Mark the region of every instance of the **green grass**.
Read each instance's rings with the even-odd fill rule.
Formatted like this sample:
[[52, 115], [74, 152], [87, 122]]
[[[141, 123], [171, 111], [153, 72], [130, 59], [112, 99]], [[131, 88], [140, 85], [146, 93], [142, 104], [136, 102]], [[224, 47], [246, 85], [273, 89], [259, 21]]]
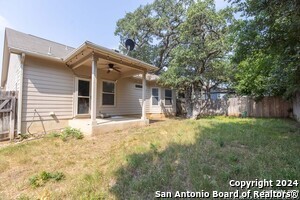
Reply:
[[[223, 191], [232, 191], [228, 184], [229, 180], [282, 179], [300, 180], [300, 133], [299, 124], [290, 120], [272, 119], [260, 119], [216, 117], [197, 120], [170, 120], [155, 123], [148, 127], [125, 131], [120, 131], [91, 138], [87, 137], [81, 140], [71, 140], [64, 142], [56, 136], [0, 149], [0, 165], [1, 178], [0, 183], [0, 198], [6, 199], [29, 198], [41, 198], [46, 196], [51, 199], [154, 199], [154, 191], [199, 191], [203, 190], [208, 191], [216, 190]], [[61, 171], [66, 177], [58, 182], [52, 181], [35, 188], [31, 187], [28, 179], [41, 171]]]
[[42, 171], [40, 174], [36, 175], [33, 176], [29, 178], [30, 185], [35, 188], [38, 187], [44, 186], [49, 180], [59, 181], [63, 179], [64, 179], [65, 175], [61, 172], [55, 172], [51, 173], [51, 172]]
[[70, 127], [68, 127], [64, 128], [61, 132], [62, 133], [60, 133], [56, 131], [51, 132], [46, 136], [49, 138], [53, 138], [58, 137], [60, 138], [65, 142], [70, 139], [74, 139], [72, 138], [79, 139], [83, 139], [84, 137], [83, 133], [78, 129]]

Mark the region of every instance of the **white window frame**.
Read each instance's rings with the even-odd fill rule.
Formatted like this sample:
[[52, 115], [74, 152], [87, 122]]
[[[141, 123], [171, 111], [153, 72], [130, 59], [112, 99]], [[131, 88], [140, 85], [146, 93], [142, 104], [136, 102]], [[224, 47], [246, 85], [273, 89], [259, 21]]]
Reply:
[[[139, 84], [135, 83], [134, 86], [135, 89], [138, 90], [142, 90], [143, 89], [143, 85], [141, 84]], [[141, 88], [136, 87], [137, 85], [141, 86]]]
[[[75, 107], [74, 112], [75, 110], [74, 116], [90, 116], [91, 108], [91, 80], [89, 79], [79, 77], [75, 77], [75, 99], [74, 104], [75, 102], [74, 109]], [[84, 96], [79, 96], [78, 95], [78, 84], [79, 80], [88, 81], [89, 81], [89, 98], [88, 96], [89, 100], [89, 113], [83, 114], [78, 114], [78, 99], [79, 97], [82, 98], [88, 98]]]
[[[165, 107], [172, 107], [174, 102], [173, 101], [173, 90], [171, 89], [164, 89], [164, 103]], [[171, 98], [171, 100], [172, 104], [170, 105], [166, 105], [166, 90], [170, 90], [172, 95]], [[168, 98], [170, 98], [169, 96]]]
[[[104, 78], [101, 82], [101, 95], [100, 93], [101, 97], [100, 95], [101, 103], [101, 107], [116, 107], [116, 97], [117, 99], [116, 94], [116, 89], [117, 85], [115, 81], [108, 80], [104, 80]], [[114, 96], [114, 105], [103, 105], [103, 82], [109, 82], [114, 84], [114, 94], [113, 92]], [[113, 93], [109, 93], [105, 92], [105, 93], [110, 94], [111, 94]]]
[[[161, 97], [160, 92], [160, 88], [158, 87], [151, 87], [151, 107], [155, 107], [160, 106]], [[153, 101], [152, 103], [153, 100], [153, 96], [154, 98], [152, 91], [154, 89], [158, 89], [158, 105], [153, 105]]]

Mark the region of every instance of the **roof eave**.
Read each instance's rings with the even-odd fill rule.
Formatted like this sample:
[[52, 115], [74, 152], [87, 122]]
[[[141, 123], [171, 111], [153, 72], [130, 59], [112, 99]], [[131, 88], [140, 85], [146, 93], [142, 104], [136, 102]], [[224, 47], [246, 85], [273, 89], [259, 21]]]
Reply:
[[61, 58], [49, 56], [26, 50], [14, 47], [8, 47], [5, 41], [4, 45], [3, 58], [2, 68], [1, 81], [1, 87], [5, 87], [4, 86], [7, 80], [8, 70], [9, 64], [10, 54], [13, 53], [21, 55], [23, 53], [25, 53], [27, 55], [40, 58], [58, 62], [63, 62], [63, 60]]
[[49, 56], [35, 52], [30, 51], [14, 47], [9, 47], [9, 52], [12, 53], [19, 54], [26, 53], [24, 54], [32, 56], [45, 59], [55, 61], [63, 62], [63, 59], [58, 57], [50, 56]]
[[158, 70], [159, 68], [155, 66], [149, 64], [134, 58], [121, 54], [109, 49], [98, 45], [88, 41], [86, 41], [79, 47], [73, 51], [69, 54], [63, 59], [65, 63], [69, 62], [72, 58], [84, 50], [89, 48], [96, 52], [97, 53], [110, 56], [117, 57], [117, 58], [131, 62], [133, 62], [144, 68], [148, 71], [154, 72]]

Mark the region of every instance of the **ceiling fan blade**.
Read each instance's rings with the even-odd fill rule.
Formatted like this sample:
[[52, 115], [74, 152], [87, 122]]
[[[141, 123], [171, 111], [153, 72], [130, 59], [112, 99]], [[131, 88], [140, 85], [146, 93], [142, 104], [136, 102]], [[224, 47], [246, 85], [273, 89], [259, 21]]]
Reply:
[[113, 68], [114, 70], [120, 73], [121, 71], [115, 68]]

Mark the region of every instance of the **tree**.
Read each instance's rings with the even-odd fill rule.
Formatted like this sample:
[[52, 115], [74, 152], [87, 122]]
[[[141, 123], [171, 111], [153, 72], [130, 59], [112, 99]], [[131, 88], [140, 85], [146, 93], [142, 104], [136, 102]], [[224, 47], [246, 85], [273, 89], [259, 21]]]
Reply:
[[157, 0], [153, 3], [140, 7], [132, 13], [127, 13], [125, 17], [119, 20], [117, 24], [116, 35], [120, 36], [121, 42], [130, 37], [135, 40], [137, 48], [129, 55], [134, 57], [153, 64], [157, 66], [161, 69], [162, 77], [159, 82], [163, 85], [176, 89], [185, 93], [188, 113], [187, 118], [191, 117], [196, 118], [199, 110], [199, 99], [201, 94], [201, 90], [208, 92], [222, 83], [228, 78], [224, 75], [227, 71], [225, 69], [227, 62], [226, 54], [229, 50], [229, 44], [227, 39], [228, 25], [229, 21], [232, 17], [230, 9], [216, 11], [213, 0], [198, 1], [190, 0]]
[[230, 45], [227, 39], [227, 35], [229, 27], [228, 24], [232, 18], [231, 9], [224, 9], [217, 12], [213, 0], [208, 0], [206, 1], [199, 1], [192, 5], [187, 12], [187, 18], [180, 26], [179, 38], [180, 42], [171, 54], [172, 59], [169, 66], [168, 70], [161, 75], [160, 82], [161, 84], [178, 89], [185, 93], [186, 106], [188, 118], [197, 118], [200, 110], [199, 98], [203, 89], [209, 92], [213, 88], [219, 84], [225, 82], [227, 78], [226, 73], [227, 72], [226, 57], [230, 49]]
[[275, 0], [270, 1], [268, 0], [249, 0], [243, 1], [239, 0], [231, 1], [236, 7], [238, 11], [242, 13], [242, 19], [235, 24], [234, 39], [234, 55], [232, 61], [236, 66], [235, 87], [239, 93], [260, 97], [267, 95], [282, 95], [286, 97], [291, 97], [295, 92], [300, 91], [300, 34], [300, 2], [297, 0], [285, 0], [287, 1]]
[[[186, 14], [186, 10], [194, 0], [156, 0], [152, 3], [145, 6], [140, 6], [138, 9], [131, 13], [127, 13], [125, 17], [121, 19], [117, 22], [117, 27], [115, 33], [118, 37], [119, 35], [122, 45], [127, 38], [132, 38], [136, 44], [136, 49], [132, 52], [130, 52], [130, 56], [140, 59], [146, 62], [151, 63], [161, 69], [168, 66], [170, 59], [170, 52], [179, 44], [179, 26], [183, 23]], [[124, 46], [119, 48], [124, 52]]]

